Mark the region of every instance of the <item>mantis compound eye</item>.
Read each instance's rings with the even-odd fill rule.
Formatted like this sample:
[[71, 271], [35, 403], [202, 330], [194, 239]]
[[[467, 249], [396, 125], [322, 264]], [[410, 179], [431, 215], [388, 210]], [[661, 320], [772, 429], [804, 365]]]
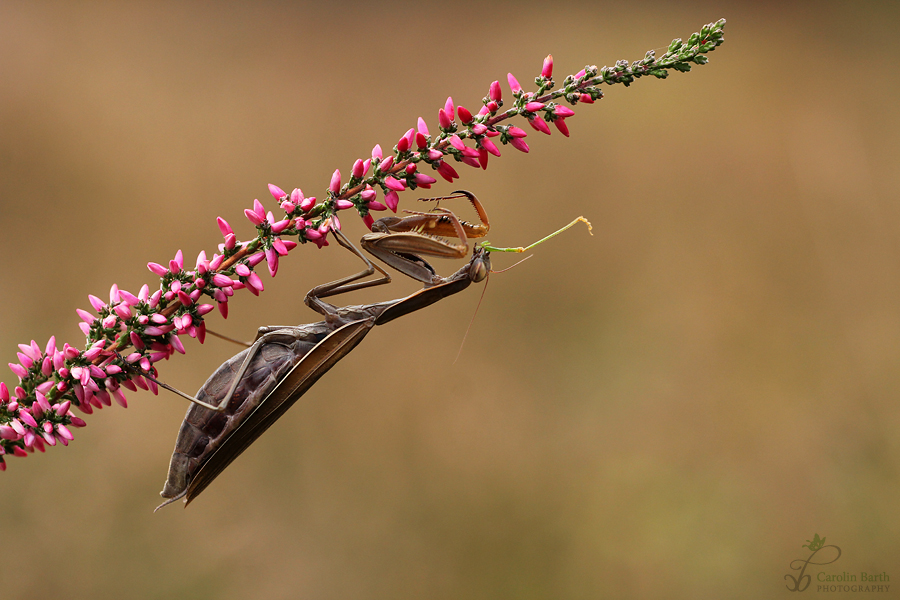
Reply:
[[486, 256], [476, 258], [472, 263], [470, 267], [469, 274], [471, 280], [476, 283], [484, 280], [490, 269], [489, 264], [489, 260]]

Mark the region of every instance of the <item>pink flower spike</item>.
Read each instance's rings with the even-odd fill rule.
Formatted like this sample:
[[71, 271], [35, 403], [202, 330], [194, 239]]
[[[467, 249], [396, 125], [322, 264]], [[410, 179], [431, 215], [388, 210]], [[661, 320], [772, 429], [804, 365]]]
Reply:
[[338, 168], [333, 174], [331, 180], [329, 188], [330, 191], [335, 194], [339, 193], [341, 186], [341, 174]]
[[288, 194], [279, 187], [275, 185], [270, 183], [268, 185], [268, 189], [270, 193], [276, 201], [281, 201]]
[[513, 138], [522, 138], [527, 137], [527, 132], [520, 128], [512, 126], [508, 130], [508, 135]]
[[565, 137], [569, 137], [569, 130], [563, 118], [559, 118], [554, 121], [554, 123], [557, 128]]
[[510, 145], [519, 150], [526, 153], [529, 152], [530, 148], [526, 142], [520, 138], [515, 137], [510, 139]]
[[510, 73], [508, 73], [508, 82], [512, 92], [515, 94], [522, 91], [521, 86], [515, 77]]
[[460, 120], [464, 124], [470, 123], [473, 119], [471, 112], [463, 106], [459, 106], [457, 110]]
[[264, 222], [265, 218], [256, 213], [254, 210], [249, 209], [245, 209], [244, 213], [248, 220], [254, 225], [259, 225]]
[[89, 301], [93, 308], [98, 312], [99, 312], [107, 306], [102, 300], [97, 297], [93, 295], [88, 295]]
[[402, 181], [397, 179], [392, 176], [385, 177], [385, 186], [390, 190], [398, 192], [406, 190], [406, 184]]
[[363, 169], [364, 164], [362, 159], [357, 159], [354, 163], [351, 172], [351, 176], [356, 179], [361, 178], [364, 172]]
[[159, 264], [154, 262], [148, 262], [147, 266], [149, 270], [158, 276], [162, 277], [166, 275], [168, 271], [166, 268]]
[[385, 202], [388, 208], [389, 208], [395, 213], [396, 213], [399, 201], [399, 197], [396, 191], [392, 190], [385, 195]]
[[486, 151], [496, 156], [500, 157], [500, 152], [496, 145], [489, 139], [484, 138], [480, 140], [480, 144], [484, 147]]
[[181, 354], [185, 354], [185, 350], [183, 345], [180, 339], [175, 333], [169, 336], [168, 340], [171, 345], [175, 350]]
[[553, 58], [551, 53], [544, 59], [542, 67], [541, 76], [547, 78], [552, 77], [553, 65]]
[[493, 81], [490, 86], [489, 95], [490, 99], [496, 102], [500, 101], [502, 98], [502, 92], [498, 81]]
[[345, 210], [354, 207], [353, 203], [347, 200], [340, 199], [335, 202], [335, 206], [337, 210]]
[[451, 121], [454, 119], [454, 105], [452, 97], [448, 97], [445, 103], [444, 109], [443, 109], [448, 116]]
[[418, 117], [417, 124], [417, 131], [424, 136], [430, 135], [428, 130], [427, 125], [422, 117]]

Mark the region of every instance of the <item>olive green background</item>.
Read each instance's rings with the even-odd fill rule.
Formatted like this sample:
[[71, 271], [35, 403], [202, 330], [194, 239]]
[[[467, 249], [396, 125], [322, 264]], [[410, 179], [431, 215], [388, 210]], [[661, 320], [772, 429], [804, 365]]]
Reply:
[[[321, 196], [335, 167], [345, 172], [377, 142], [388, 149], [422, 115], [434, 130], [446, 96], [474, 110], [491, 82], [512, 71], [523, 84], [538, 74], [545, 54], [553, 53], [559, 79], [587, 65], [634, 59], [726, 16], [726, 43], [691, 73], [608, 88], [601, 103], [576, 106], [569, 138], [530, 133], [528, 155], [507, 147], [485, 172], [461, 166], [458, 186], [438, 185], [437, 195], [463, 186], [485, 200], [497, 245], [524, 245], [582, 214], [593, 221], [594, 237], [579, 228], [536, 250], [534, 259], [491, 281], [458, 362], [453, 362], [482, 290], [475, 288], [375, 331], [186, 510], [177, 505], [153, 514], [186, 402], [172, 395], [130, 394], [130, 407], [95, 412], [70, 446], [10, 462], [0, 481], [0, 597], [405, 599], [788, 598], [784, 577], [815, 532], [844, 551], [839, 563], [807, 572], [886, 572], [900, 587], [900, 305], [900, 129], [896, 2], [511, 3], [0, 3], [0, 365], [14, 360], [17, 342], [82, 341], [75, 310], [116, 283], [132, 292], [153, 279], [144, 264], [167, 261], [181, 247], [189, 260], [220, 242], [215, 216], [227, 218], [243, 238], [253, 232], [241, 213], [257, 197], [273, 208], [266, 183]], [[358, 269], [348, 252], [297, 248], [259, 299], [239, 292], [227, 321], [211, 314], [210, 327], [247, 340], [259, 326], [318, 320], [301, 302], [307, 289]], [[159, 366], [164, 381], [193, 392], [236, 348], [213, 339]], [[346, 297], [354, 304], [402, 296], [417, 287], [410, 281]], [[363, 234], [361, 221], [348, 214], [343, 229], [354, 239]], [[416, 193], [405, 193], [400, 207], [415, 208]]]

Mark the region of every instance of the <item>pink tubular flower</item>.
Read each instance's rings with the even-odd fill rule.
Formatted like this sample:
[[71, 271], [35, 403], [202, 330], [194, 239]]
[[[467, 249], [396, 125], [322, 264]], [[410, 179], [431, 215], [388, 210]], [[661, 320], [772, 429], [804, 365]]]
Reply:
[[441, 161], [437, 167], [437, 172], [446, 180], [451, 183], [452, 183], [454, 179], [459, 178], [459, 175], [453, 167], [445, 161]]
[[508, 133], [510, 137], [515, 138], [522, 138], [527, 137], [527, 132], [522, 129], [518, 127], [513, 126], [508, 129]]
[[523, 139], [516, 137], [512, 137], [509, 142], [513, 147], [525, 153], [528, 153], [530, 149], [527, 143]]
[[147, 266], [149, 270], [158, 276], [162, 277], [166, 275], [168, 272], [166, 268], [159, 264], [154, 262], [148, 262]]
[[270, 183], [268, 187], [270, 193], [276, 201], [281, 201], [288, 194], [279, 187], [275, 185]]
[[551, 134], [548, 124], [542, 119], [538, 117], [534, 117], [536, 118], [529, 119], [528, 123], [536, 130], [549, 135]]
[[500, 157], [500, 152], [496, 145], [489, 139], [483, 137], [479, 142], [484, 149], [488, 152], [496, 156]]
[[559, 118], [554, 121], [554, 124], [557, 128], [565, 137], [569, 137], [569, 129], [565, 123], [565, 119]]
[[430, 188], [432, 184], [436, 182], [436, 179], [422, 173], [417, 172], [414, 176], [417, 185], [426, 189]]
[[391, 190], [385, 196], [385, 202], [388, 208], [389, 208], [395, 213], [396, 213], [399, 201], [399, 197], [397, 191]]
[[424, 136], [430, 136], [429, 131], [427, 125], [422, 117], [419, 117], [417, 121], [417, 131]]
[[229, 234], [233, 234], [233, 230], [226, 220], [220, 217], [217, 217], [217, 224], [223, 236], [227, 236]]
[[508, 82], [512, 92], [515, 94], [522, 91], [522, 87], [517, 80], [512, 74], [513, 73], [508, 73]]
[[390, 190], [398, 192], [406, 190], [406, 184], [402, 181], [397, 179], [392, 176], [385, 177], [385, 186]]
[[495, 81], [490, 84], [489, 95], [490, 99], [498, 103], [502, 98], [502, 92], [498, 81]]
[[545, 78], [549, 78], [552, 77], [553, 65], [553, 58], [551, 53], [544, 59], [542, 67], [541, 76]]
[[330, 191], [335, 194], [339, 193], [341, 186], [341, 174], [338, 168], [333, 174], [331, 180], [329, 188]]
[[528, 102], [525, 106], [525, 110], [529, 112], [536, 112], [542, 110], [545, 106], [545, 104], [540, 102]]
[[351, 178], [358, 179], [362, 177], [364, 173], [364, 164], [362, 159], [357, 159], [354, 163], [351, 172]]
[[443, 109], [451, 121], [454, 119], [454, 105], [452, 97], [448, 97], [445, 103], [444, 109]]
[[469, 124], [473, 119], [471, 112], [462, 106], [458, 106], [457, 110], [460, 120], [464, 124]]

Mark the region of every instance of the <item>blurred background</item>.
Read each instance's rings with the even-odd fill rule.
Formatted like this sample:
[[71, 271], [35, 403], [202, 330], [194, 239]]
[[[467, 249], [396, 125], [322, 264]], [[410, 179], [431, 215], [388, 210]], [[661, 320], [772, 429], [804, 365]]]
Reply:
[[[788, 595], [783, 578], [815, 532], [844, 551], [839, 563], [807, 572], [885, 572], [900, 586], [900, 405], [900, 204], [900, 117], [896, 68], [900, 9], [895, 2], [731, 2], [531, 3], [498, 1], [489, 3], [66, 3], [0, 3], [0, 246], [5, 266], [0, 291], [0, 365], [15, 360], [17, 342], [83, 341], [75, 310], [116, 283], [132, 292], [152, 280], [147, 261], [166, 262], [181, 247], [189, 261], [220, 243], [215, 217], [224, 216], [244, 239], [253, 233], [241, 212], [257, 198], [274, 208], [266, 183], [321, 197], [335, 167], [345, 172], [377, 142], [387, 149], [422, 115], [434, 131], [445, 98], [476, 110], [490, 82], [513, 72], [524, 85], [552, 52], [558, 81], [586, 65], [635, 60], [724, 16], [727, 42], [691, 73], [605, 88], [607, 97], [568, 120], [572, 138], [530, 132], [528, 155], [506, 148], [485, 172], [461, 166], [458, 185], [439, 184], [433, 194], [469, 188], [486, 203], [496, 245], [525, 245], [582, 214], [594, 222], [594, 237], [577, 228], [535, 250], [533, 260], [492, 280], [458, 362], [453, 362], [480, 295], [478, 287], [375, 331], [185, 511], [178, 504], [153, 515], [186, 403], [173, 395], [130, 394], [130, 406], [94, 413], [69, 447], [10, 462], [0, 481], [0, 597], [127, 598], [755, 598]], [[238, 293], [227, 321], [211, 314], [210, 328], [248, 340], [258, 326], [316, 321], [301, 300], [307, 289], [358, 269], [349, 253], [309, 246], [292, 253], [260, 298]], [[191, 392], [236, 348], [213, 339], [159, 366], [164, 381]], [[418, 286], [400, 281], [341, 299], [354, 304], [400, 297]], [[346, 215], [343, 228], [354, 240], [365, 232], [359, 219]], [[512, 256], [495, 256], [496, 269], [513, 264]], [[414, 208], [416, 193], [406, 193], [400, 208]]]

